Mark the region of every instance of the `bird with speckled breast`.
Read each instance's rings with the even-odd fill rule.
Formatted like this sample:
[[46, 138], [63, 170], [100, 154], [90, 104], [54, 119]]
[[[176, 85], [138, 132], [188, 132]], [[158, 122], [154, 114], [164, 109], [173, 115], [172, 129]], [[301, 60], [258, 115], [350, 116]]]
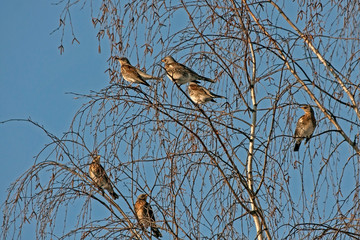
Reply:
[[100, 189], [101, 190], [103, 195], [104, 195], [104, 193], [103, 189], [107, 190], [112, 197], [113, 199], [117, 199], [118, 195], [114, 192], [111, 181], [107, 175], [105, 170], [100, 163], [100, 156], [96, 154], [93, 158], [92, 162], [89, 167], [89, 174], [91, 178]]
[[182, 64], [176, 62], [172, 56], [167, 56], [161, 61], [165, 63], [165, 67], [166, 73], [169, 79], [175, 82], [180, 85], [191, 82], [198, 82], [195, 80], [201, 80], [209, 82], [214, 83], [215, 81], [209, 78], [200, 75], [195, 72], [191, 69]]
[[311, 138], [316, 126], [316, 121], [314, 112], [310, 105], [306, 105], [301, 107], [300, 108], [304, 110], [305, 114], [299, 118], [299, 119], [297, 123], [294, 135], [295, 141], [294, 151], [299, 151], [300, 146], [303, 139], [306, 138], [305, 143], [306, 144], [310, 139]]
[[155, 237], [158, 238], [162, 237], [162, 235], [159, 230], [156, 226], [154, 213], [150, 205], [146, 200], [147, 200], [148, 194], [140, 194], [138, 197], [136, 202], [134, 206], [135, 213], [138, 219], [141, 226], [145, 228], [151, 227], [151, 229]]
[[189, 95], [192, 100], [193, 101], [198, 104], [203, 104], [210, 101], [215, 102], [214, 98], [225, 98], [225, 97], [215, 94], [211, 92], [207, 89], [201, 86], [200, 86], [194, 82], [190, 82], [188, 88]]
[[120, 62], [121, 66], [121, 73], [124, 79], [129, 82], [132, 83], [142, 84], [147, 86], [151, 86], [145, 81], [151, 79], [157, 80], [161, 80], [161, 78], [150, 75], [131, 65], [128, 59], [124, 57], [120, 58], [115, 58]]

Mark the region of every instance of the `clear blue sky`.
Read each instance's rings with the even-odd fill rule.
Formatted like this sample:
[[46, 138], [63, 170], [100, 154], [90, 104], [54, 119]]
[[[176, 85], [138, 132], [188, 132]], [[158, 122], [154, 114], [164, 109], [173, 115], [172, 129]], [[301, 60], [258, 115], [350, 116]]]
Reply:
[[[76, 100], [65, 92], [72, 92], [87, 93], [91, 90], [100, 89], [108, 85], [108, 78], [106, 73], [108, 53], [104, 52], [100, 54], [96, 51], [98, 44], [95, 31], [88, 15], [89, 11], [76, 12], [73, 17], [75, 24], [75, 29], [80, 44], [71, 44], [71, 35], [68, 26], [64, 43], [65, 51], [61, 56], [58, 49], [60, 42], [61, 32], [49, 35], [59, 25], [59, 16], [62, 9], [58, 6], [51, 5], [51, 1], [41, 0], [35, 1], [16, 0], [12, 1], [0, 1], [0, 27], [1, 31], [0, 44], [0, 87], [1, 91], [0, 100], [0, 121], [16, 118], [29, 118], [43, 126], [52, 133], [60, 136], [67, 131], [73, 116], [82, 103], [82, 100]], [[0, 124], [0, 151], [3, 165], [0, 169], [0, 202], [3, 203], [6, 198], [5, 190], [13, 182], [27, 169], [32, 166], [35, 156], [49, 140], [39, 129], [27, 123], [13, 122], [5, 124]]]

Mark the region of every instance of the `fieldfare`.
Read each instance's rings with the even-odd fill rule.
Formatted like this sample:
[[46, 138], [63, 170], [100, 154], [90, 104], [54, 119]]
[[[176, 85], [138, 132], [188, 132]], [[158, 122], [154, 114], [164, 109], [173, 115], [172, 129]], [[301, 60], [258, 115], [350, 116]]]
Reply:
[[129, 82], [132, 83], [142, 84], [147, 86], [151, 86], [144, 80], [146, 80], [150, 79], [161, 80], [161, 78], [150, 75], [138, 69], [131, 65], [128, 59], [124, 57], [120, 58], [117, 58], [121, 65], [121, 73], [124, 79]]
[[213, 99], [216, 98], [225, 98], [225, 97], [218, 95], [215, 94], [211, 92], [205, 88], [201, 86], [200, 86], [194, 82], [190, 82], [188, 88], [189, 95], [190, 97], [194, 102], [198, 104], [202, 104], [208, 102], [208, 101], [217, 102]]
[[306, 138], [305, 144], [309, 141], [313, 133], [316, 126], [316, 121], [315, 117], [314, 112], [310, 105], [306, 105], [301, 107], [301, 109], [303, 109], [305, 113], [298, 121], [296, 127], [294, 135], [295, 140], [295, 144], [294, 151], [298, 151], [300, 146], [303, 139]]
[[92, 162], [89, 167], [89, 174], [92, 179], [101, 190], [103, 194], [104, 194], [103, 188], [104, 189], [106, 189], [113, 198], [113, 199], [117, 199], [118, 195], [114, 192], [111, 182], [104, 169], [101, 165], [100, 162], [100, 157], [101, 156], [98, 155], [94, 156]]
[[146, 200], [148, 196], [148, 194], [140, 194], [138, 197], [136, 202], [134, 206], [135, 213], [139, 221], [141, 226], [145, 228], [151, 227], [151, 229], [153, 233], [156, 238], [162, 237], [162, 235], [159, 230], [156, 226], [155, 222], [156, 222], [153, 211], [150, 205]]
[[168, 78], [180, 85], [190, 82], [198, 82], [195, 80], [201, 80], [211, 82], [216, 82], [213, 80], [199, 75], [189, 68], [175, 61], [172, 56], [168, 56], [161, 60], [165, 63], [165, 68]]

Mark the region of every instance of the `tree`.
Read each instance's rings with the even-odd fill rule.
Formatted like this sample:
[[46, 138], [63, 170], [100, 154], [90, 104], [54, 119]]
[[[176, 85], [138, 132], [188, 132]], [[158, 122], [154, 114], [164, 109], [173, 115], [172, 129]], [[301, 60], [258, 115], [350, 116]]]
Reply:
[[[110, 41], [105, 46], [110, 48], [109, 69], [110, 84], [88, 94], [73, 93], [86, 102], [74, 117], [68, 133], [59, 138], [45, 131], [52, 140], [39, 154], [34, 165], [11, 186], [4, 210], [3, 237], [18, 236], [22, 230], [10, 231], [25, 221], [36, 221], [39, 239], [50, 236], [92, 238], [151, 238], [151, 231], [140, 227], [134, 213], [133, 206], [139, 193], [149, 193], [159, 229], [164, 236], [175, 239], [255, 239], [356, 239], [360, 237], [359, 208], [359, 97], [359, 3], [339, 1], [223, 1], [131, 1], [127, 2], [109, 0], [98, 3], [84, 1], [60, 2], [64, 7], [59, 30], [64, 29], [66, 21], [72, 26], [70, 13], [74, 6], [82, 4], [91, 10], [93, 24], [98, 29], [99, 49], [104, 38]], [[228, 99], [199, 106], [190, 100], [185, 86], [180, 86], [165, 78], [165, 72], [160, 60], [168, 54], [201, 74], [216, 80], [215, 84], [201, 83]], [[151, 87], [131, 85], [121, 79], [116, 56], [127, 56], [137, 66], [164, 77], [163, 81], [152, 81]], [[299, 153], [293, 152], [293, 135], [297, 120], [303, 113], [298, 109], [301, 104], [310, 104], [316, 113], [317, 125], [314, 134], [307, 145], [301, 145]], [[94, 186], [87, 172], [90, 157], [93, 152], [98, 152], [120, 198], [115, 201]], [[78, 205], [75, 224], [69, 220], [69, 211]], [[58, 234], [59, 221], [64, 230]], [[93, 208], [101, 209], [102, 213], [93, 212]], [[60, 52], [64, 50], [62, 38]]]

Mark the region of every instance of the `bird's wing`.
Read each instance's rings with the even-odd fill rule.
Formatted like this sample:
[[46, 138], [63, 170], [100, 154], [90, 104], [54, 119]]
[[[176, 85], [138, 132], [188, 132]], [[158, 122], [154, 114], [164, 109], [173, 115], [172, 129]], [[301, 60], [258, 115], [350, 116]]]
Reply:
[[189, 74], [193, 75], [193, 76], [198, 78], [198, 77], [200, 78], [201, 76], [199, 75], [194, 71], [190, 68], [182, 64], [178, 63], [180, 66], [178, 67], [181, 67], [183, 71]]
[[156, 221], [155, 218], [154, 213], [149, 203], [146, 203], [145, 206], [146, 209], [148, 214], [147, 214], [149, 217], [151, 221], [151, 222], [155, 222]]
[[212, 98], [212, 95], [210, 91], [203, 87], [199, 86], [199, 88], [197, 89], [199, 93], [199, 94], [204, 95], [211, 96]]
[[137, 78], [141, 79], [141, 77], [139, 73], [137, 71], [135, 67], [128, 65], [123, 65], [121, 68], [123, 77], [125, 78], [128, 77]]
[[105, 170], [102, 166], [101, 164], [96, 164], [98, 165], [97, 170], [98, 176], [100, 179], [101, 177], [103, 181], [105, 181], [110, 184], [111, 182]]
[[215, 82], [215, 80], [202, 76], [198, 74], [194, 71], [188, 67], [187, 67], [183, 65], [182, 65], [184, 68], [184, 72], [185, 72], [190, 75], [195, 79], [197, 79], [207, 81], [213, 83]]
[[124, 76], [125, 80], [129, 78], [134, 80], [134, 82], [139, 82], [146, 85], [149, 85], [142, 77], [138, 72], [136, 68], [130, 65], [125, 65], [121, 67], [123, 78]]
[[211, 96], [215, 98], [224, 98], [225, 100], [226, 97], [220, 95], [214, 94], [216, 93], [210, 92], [208, 89], [208, 91], [210, 95]]

